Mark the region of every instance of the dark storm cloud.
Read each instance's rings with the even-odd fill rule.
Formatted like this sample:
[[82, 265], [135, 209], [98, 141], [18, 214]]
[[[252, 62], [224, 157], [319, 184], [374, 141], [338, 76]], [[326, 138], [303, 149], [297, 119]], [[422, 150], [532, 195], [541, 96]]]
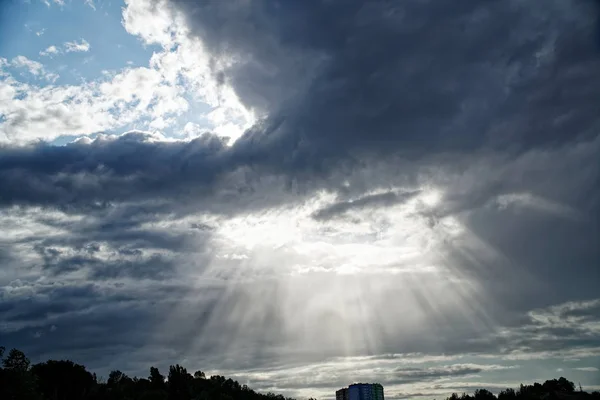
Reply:
[[[481, 246], [469, 249], [455, 248], [452, 255], [463, 270], [472, 273], [487, 286], [490, 294], [509, 307], [542, 307], [576, 298], [584, 299], [594, 297], [594, 283], [600, 279], [599, 270], [591, 266], [600, 264], [600, 252], [594, 242], [598, 243], [598, 217], [600, 213], [600, 167], [592, 160], [600, 154], [600, 141], [597, 137], [594, 141], [578, 144], [562, 150], [550, 151], [533, 151], [513, 163], [507, 162], [489, 174], [482, 174], [483, 180], [467, 189], [450, 187], [447, 208], [457, 213], [456, 205], [463, 210], [459, 214], [474, 236], [481, 240]], [[502, 196], [510, 193], [534, 193], [537, 197]], [[469, 199], [464, 196], [468, 193], [478, 194]], [[520, 296], [512, 296], [517, 291]]]
[[[0, 197], [0, 202], [5, 205], [39, 205], [60, 206], [68, 211], [70, 206], [94, 205], [101, 210], [110, 206], [111, 201], [117, 202], [166, 198], [171, 200], [177, 196], [187, 199], [191, 191], [197, 193], [212, 184], [224, 166], [220, 159], [225, 147], [224, 143], [215, 136], [207, 135], [188, 143], [178, 142], [159, 142], [148, 140], [148, 135], [133, 132], [121, 136], [116, 140], [100, 138], [90, 143], [77, 142], [60, 147], [41, 143], [33, 146], [17, 148], [6, 147], [0, 150], [0, 185], [4, 189]], [[142, 208], [139, 212], [148, 212]]]
[[8, 248], [0, 248], [0, 263], [6, 265], [7, 265], [13, 261], [14, 261], [14, 258]]
[[338, 202], [316, 211], [313, 215], [313, 218], [320, 220], [325, 220], [330, 219], [345, 213], [354, 209], [360, 209], [368, 207], [385, 207], [405, 202], [420, 192], [418, 191], [400, 193], [390, 192], [372, 195], [369, 195], [353, 200]]
[[209, 307], [212, 294], [218, 287], [204, 286], [202, 294], [191, 293], [192, 287], [178, 282], [155, 284], [135, 285], [130, 281], [118, 284], [105, 283], [81, 284], [72, 282], [45, 284], [16, 283], [0, 289], [0, 297], [2, 306], [3, 324], [0, 328], [0, 342], [5, 346], [17, 346], [30, 353], [36, 360], [48, 357], [62, 358], [67, 357], [89, 363], [91, 368], [100, 368], [104, 374], [108, 364], [119, 363], [126, 370], [138, 374], [147, 372], [148, 365], [143, 365], [143, 370], [136, 364], [139, 360], [132, 360], [131, 355], [151, 342], [155, 351], [169, 353], [171, 358], [174, 352], [180, 353], [185, 350], [181, 342], [177, 346], [156, 334], [163, 328], [171, 329], [166, 323], [169, 312], [179, 305], [183, 298], [205, 299], [198, 303], [190, 302], [190, 308], [195, 308], [197, 319], [201, 322], [202, 313], [198, 311], [199, 304]]
[[[172, 4], [186, 15], [191, 34], [202, 39], [213, 58], [213, 70], [223, 84], [231, 85], [244, 104], [266, 115], [231, 147], [210, 133], [190, 142], [168, 142], [139, 132], [58, 146], [39, 143], [25, 147], [0, 147], [0, 211], [56, 230], [49, 233], [1, 238], [0, 263], [30, 271], [38, 262], [46, 279], [78, 274], [96, 284], [50, 288], [28, 279], [16, 283], [7, 267], [0, 305], [0, 345], [17, 345], [37, 355], [73, 355], [103, 369], [114, 354], [133, 360], [122, 369], [139, 372], [136, 362], [158, 356], [167, 361], [188, 356], [217, 368], [258, 368], [276, 365], [285, 356], [307, 363], [363, 351], [367, 346], [358, 338], [349, 351], [326, 324], [329, 314], [305, 329], [317, 339], [303, 355], [287, 342], [282, 307], [290, 297], [279, 281], [226, 289], [193, 288], [194, 278], [203, 271], [209, 239], [218, 226], [192, 220], [177, 231], [167, 225], [199, 212], [233, 215], [301, 201], [321, 189], [335, 193], [336, 202], [313, 213], [315, 221], [332, 222], [345, 213], [399, 204], [420, 193], [398, 191], [400, 187], [420, 188], [423, 181], [441, 189], [443, 198], [435, 209], [415, 211], [428, 219], [432, 236], [449, 215], [465, 227], [464, 242], [448, 238], [441, 252], [457, 277], [478, 282], [488, 301], [466, 298], [481, 318], [469, 321], [468, 309], [441, 314], [419, 281], [404, 285], [432, 320], [423, 330], [400, 336], [401, 323], [384, 328], [373, 303], [370, 314], [378, 351], [540, 357], [540, 353], [587, 352], [600, 347], [599, 333], [587, 324], [600, 320], [597, 304], [547, 311], [540, 320], [525, 312], [562, 302], [596, 298], [599, 279], [600, 155], [600, 49], [598, 45], [598, 10], [587, 1], [352, 1], [222, 1], [200, 2], [172, 0]], [[390, 382], [419, 381], [479, 373], [480, 366], [400, 369]], [[403, 304], [397, 285], [383, 293], [390, 304]], [[436, 294], [455, 294], [457, 288], [444, 281]], [[62, 211], [64, 219], [43, 215], [49, 209]], [[192, 258], [196, 263], [193, 273], [180, 271]], [[388, 321], [403, 321], [404, 316], [386, 315]], [[223, 68], [221, 57], [237, 61]], [[543, 322], [544, 318], [562, 321], [560, 326]], [[36, 206], [44, 211], [29, 215]]]
[[[48, 217], [43, 214], [28, 213], [27, 209], [18, 210], [12, 209], [6, 211], [25, 222], [35, 221], [54, 231], [51, 235], [32, 232], [24, 237], [3, 240], [8, 248], [25, 247], [31, 250], [28, 255], [38, 254], [40, 260], [29, 264], [28, 268], [40, 266], [44, 273], [56, 276], [77, 272], [85, 273], [89, 279], [115, 279], [125, 277], [145, 279], [162, 279], [171, 278], [183, 267], [190, 265], [190, 255], [194, 254], [195, 270], [201, 272], [205, 259], [204, 254], [206, 244], [210, 237], [210, 231], [189, 229], [185, 223], [181, 228], [148, 226], [143, 224], [160, 220], [162, 224], [177, 223], [178, 219], [172, 215], [147, 213], [144, 218], [129, 212], [130, 206], [121, 208], [116, 204], [111, 210], [86, 214], [84, 218], [74, 221], [67, 218]], [[149, 209], [143, 205], [139, 205], [143, 209]], [[12, 256], [13, 263], [16, 256]]]
[[35, 249], [42, 257], [44, 261], [42, 266], [44, 270], [55, 276], [77, 271], [88, 271], [88, 277], [93, 280], [112, 279], [126, 277], [139, 278], [164, 279], [174, 276], [177, 258], [172, 256], [167, 256], [157, 253], [144, 257], [139, 249], [118, 249], [119, 256], [134, 256], [133, 260], [120, 257], [106, 259], [81, 252], [74, 254], [64, 255], [61, 251], [51, 247], [44, 247], [36, 244]]
[[[225, 2], [174, 2], [176, 7], [184, 11], [193, 33], [201, 38], [214, 57], [214, 68], [248, 106], [268, 110], [268, 116], [249, 130], [232, 148], [226, 148], [221, 140], [208, 134], [190, 143], [168, 143], [143, 140], [135, 133], [110, 141], [103, 140], [58, 148], [42, 145], [25, 149], [3, 148], [0, 153], [1, 202], [5, 204], [94, 205], [137, 199], [187, 199], [212, 193], [227, 174], [248, 167], [256, 174], [276, 173], [310, 181], [318, 176], [333, 177], [339, 168], [357, 169], [390, 155], [401, 155], [419, 165], [421, 156], [452, 151], [503, 150], [510, 154], [542, 146], [554, 146], [593, 137], [599, 119], [594, 105], [600, 102], [600, 54], [596, 45], [594, 9], [588, 2], [483, 2], [472, 0], [456, 3], [433, 1], [379, 2], [345, 1], [311, 2], [293, 1]], [[238, 56], [232, 65], [220, 68], [219, 56]], [[239, 188], [241, 197], [247, 188], [243, 178]], [[326, 184], [336, 187], [334, 178]]]
[[599, 100], [598, 77], [599, 54], [594, 33], [594, 11], [590, 4], [579, 2], [540, 4], [535, 3], [466, 1], [462, 2], [416, 1], [392, 2], [332, 1], [188, 2], [173, 0], [177, 7], [183, 10], [193, 31], [200, 37], [217, 58], [222, 54], [239, 56], [240, 61], [218, 70], [248, 106], [261, 108], [265, 102], [271, 116], [264, 125], [247, 133], [235, 148], [236, 152], [251, 159], [267, 159], [293, 169], [302, 168], [325, 159], [375, 152], [379, 155], [398, 152], [413, 155], [434, 151], [471, 150], [484, 146], [521, 150], [536, 145], [566, 142], [579, 135], [589, 135], [597, 119], [594, 104]]
[[[43, 322], [45, 318], [51, 314], [55, 314], [70, 311], [74, 312], [91, 307], [94, 303], [94, 299], [101, 297], [102, 293], [100, 288], [92, 284], [79, 286], [57, 285], [38, 285], [27, 287], [14, 286], [3, 288], [2, 293], [3, 305], [6, 312], [5, 316], [7, 321], [28, 321]], [[19, 289], [23, 289], [28, 298], [15, 293]]]

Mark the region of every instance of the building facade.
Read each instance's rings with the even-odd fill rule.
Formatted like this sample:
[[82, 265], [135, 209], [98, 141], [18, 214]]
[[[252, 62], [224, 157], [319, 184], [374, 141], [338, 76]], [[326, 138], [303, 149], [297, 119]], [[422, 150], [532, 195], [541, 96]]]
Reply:
[[371, 385], [372, 392], [372, 396], [371, 399], [374, 400], [384, 400], [384, 394], [383, 387], [381, 384], [375, 383]]
[[[384, 400], [384, 396], [383, 385], [376, 383], [372, 384], [360, 383], [350, 385], [347, 389], [341, 389], [336, 392], [336, 400]], [[346, 394], [347, 398], [343, 398], [338, 397], [338, 393], [340, 393], [340, 396], [344, 396], [342, 390], [346, 390]]]
[[347, 388], [343, 388], [337, 391], [336, 392], [336, 400], [349, 400], [348, 394], [348, 390]]

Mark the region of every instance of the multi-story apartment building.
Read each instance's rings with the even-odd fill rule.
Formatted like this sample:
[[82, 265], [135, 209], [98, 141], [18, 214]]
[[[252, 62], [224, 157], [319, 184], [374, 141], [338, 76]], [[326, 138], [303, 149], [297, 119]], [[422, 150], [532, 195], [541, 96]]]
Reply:
[[351, 384], [346, 390], [346, 388], [336, 391], [336, 400], [384, 400], [384, 394], [382, 385], [377, 383], [370, 384], [362, 383]]
[[341, 389], [336, 391], [336, 400], [349, 400], [348, 395], [348, 390], [347, 388], [343, 388]]

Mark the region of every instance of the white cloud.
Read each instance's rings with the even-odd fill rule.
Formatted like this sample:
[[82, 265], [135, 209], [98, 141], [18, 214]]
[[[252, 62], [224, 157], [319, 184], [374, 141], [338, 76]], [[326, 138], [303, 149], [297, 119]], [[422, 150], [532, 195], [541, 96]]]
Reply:
[[[152, 4], [141, 0], [126, 0], [126, 6], [123, 11], [123, 24], [126, 30], [131, 34], [139, 36], [146, 44], [160, 44], [166, 47], [171, 44], [173, 40], [173, 36], [177, 34], [178, 28], [174, 23], [175, 16], [173, 12], [167, 5], [165, 1], [158, 1]], [[179, 20], [184, 24], [179, 26], [185, 26], [185, 21]], [[149, 21], [153, 25], [147, 25]]]
[[44, 50], [39, 52], [39, 56], [51, 56], [59, 54], [64, 52], [68, 53], [73, 52], [88, 52], [91, 47], [89, 43], [84, 38], [79, 41], [75, 40], [65, 42], [62, 47], [58, 47], [54, 45], [50, 46]]
[[[443, 242], [467, 238], [468, 226], [451, 216], [432, 224], [422, 211], [438, 207], [450, 196], [441, 189], [428, 188], [408, 203], [387, 208], [365, 207], [335, 222], [317, 222], [310, 217], [316, 210], [340, 201], [330, 192], [321, 193], [299, 205], [294, 198], [284, 206], [257, 209], [247, 214], [242, 206], [233, 218], [215, 217], [209, 241], [215, 258], [207, 267], [212, 274], [284, 275], [283, 282], [269, 282], [278, 294], [251, 292], [237, 303], [227, 298], [224, 312], [214, 314], [239, 323], [242, 338], [227, 330], [214, 329], [201, 336], [213, 339], [223, 336], [228, 345], [243, 345], [243, 337], [281, 330], [283, 352], [290, 348], [299, 353], [317, 350], [329, 351], [333, 343], [347, 355], [368, 351], [410, 351], [425, 342], [421, 351], [442, 351], [472, 339], [471, 324], [478, 334], [476, 338], [489, 339], [485, 333], [490, 321], [483, 287], [457, 266], [453, 272], [441, 252]], [[66, 134], [84, 134], [135, 124], [147, 124], [150, 129], [164, 130], [176, 123], [176, 116], [189, 107], [184, 86], [190, 87], [198, 99], [214, 108], [204, 114], [217, 134], [236, 138], [254, 117], [241, 106], [231, 90], [214, 82], [202, 44], [187, 37], [184, 26], [161, 2], [156, 9], [147, 9], [145, 3], [129, 2], [124, 24], [146, 41], [162, 44], [163, 50], [155, 54], [147, 67], [108, 71], [105, 77], [88, 83], [47, 87], [19, 82], [9, 74], [0, 84], [0, 109], [7, 113], [0, 125], [0, 135], [17, 142], [40, 138], [49, 139]], [[432, 381], [445, 376], [469, 376], [481, 372], [516, 369], [516, 365], [502, 365], [506, 360], [577, 356], [599, 354], [599, 348], [544, 352], [536, 342], [555, 340], [545, 348], [556, 349], [563, 338], [555, 338], [566, 328], [576, 328], [577, 337], [598, 337], [598, 325], [568, 310], [589, 310], [600, 303], [571, 303], [531, 312], [528, 327], [510, 327], [500, 343], [512, 343], [511, 338], [521, 340], [517, 352], [495, 353], [482, 362], [456, 356], [400, 356], [384, 359], [347, 357], [303, 367], [285, 365], [277, 371], [250, 371], [245, 377], [266, 387], [320, 386], [339, 379], [370, 377], [380, 380], [423, 378]], [[223, 185], [224, 199], [233, 198], [262, 205], [276, 196], [301, 197], [296, 193], [277, 193], [269, 187], [282, 183], [266, 175], [249, 191], [242, 185]], [[10, 233], [18, 238], [20, 245], [27, 243], [22, 236], [56, 237], [56, 227], [22, 223], [10, 209], [5, 218], [13, 221]], [[518, 193], [500, 196], [496, 205], [506, 208], [527, 206], [558, 213], [564, 209], [535, 197]], [[189, 137], [197, 136], [208, 127], [189, 121], [182, 130]], [[57, 245], [62, 254], [74, 257], [84, 251]], [[197, 267], [193, 274], [180, 277], [188, 281], [204, 278]], [[269, 323], [268, 307], [273, 306], [278, 328]], [[280, 348], [257, 348], [264, 355], [277, 353]], [[106, 260], [110, 255], [104, 243], [99, 254]], [[148, 225], [166, 224], [163, 220], [149, 218]], [[164, 323], [171, 338], [176, 324]], [[19, 247], [25, 261], [33, 252]], [[23, 268], [0, 273], [26, 274]], [[47, 220], [53, 216], [45, 210], [37, 211]], [[382, 195], [380, 191], [363, 193], [367, 196]], [[442, 365], [414, 365], [431, 361]], [[393, 185], [388, 190], [411, 189]], [[82, 175], [81, 185], [92, 182]], [[119, 212], [110, 211], [111, 215], [121, 219]], [[62, 230], [74, 224], [62, 222]], [[349, 276], [348, 272], [357, 272], [358, 278]], [[271, 337], [260, 335], [266, 343]], [[229, 358], [219, 352], [220, 360]], [[312, 280], [311, 271], [319, 271]], [[286, 281], [291, 275], [297, 282]], [[592, 372], [589, 366], [579, 369]]]
[[95, 11], [96, 11], [96, 7], [93, 1], [94, 0], [84, 0], [84, 3], [90, 7]]
[[[118, 73], [101, 76], [97, 80], [77, 86], [42, 87], [20, 82], [14, 77], [1, 83], [5, 93], [18, 93], [19, 99], [7, 99], [5, 118], [0, 125], [0, 131], [5, 140], [27, 141], [37, 138], [51, 139], [63, 135], [85, 134], [135, 124], [136, 128], [159, 130], [167, 129], [176, 125], [177, 121], [174, 117], [189, 109], [206, 122], [187, 127], [182, 134], [187, 137], [195, 136], [195, 132], [210, 130], [221, 136], [237, 139], [254, 121], [255, 116], [242, 105], [232, 89], [217, 82], [210, 69], [210, 58], [200, 41], [189, 36], [185, 20], [170, 9], [163, 0], [153, 5], [143, 1], [129, 1], [123, 11], [123, 25], [128, 32], [138, 36], [146, 43], [160, 44], [163, 50], [153, 54], [147, 68], [127, 68]], [[60, 46], [51, 46], [40, 52], [40, 56], [52, 56], [63, 53], [89, 51], [92, 46], [84, 39], [64, 43]], [[37, 76], [42, 76], [43, 64], [20, 58], [17, 62]], [[53, 82], [58, 78], [55, 74], [45, 74], [46, 80]], [[188, 95], [192, 102], [188, 102], [183, 94]]]
[[20, 55], [12, 59], [11, 65], [16, 68], [26, 69], [30, 74], [38, 78], [43, 78], [50, 82], [54, 82], [58, 79], [59, 75], [51, 72], [47, 72], [42, 64], [38, 62], [21, 55]]
[[59, 74], [50, 72], [48, 73], [46, 73], [44, 77], [45, 77], [46, 80], [52, 83], [56, 82], [56, 81], [60, 76]]
[[189, 122], [187, 122], [184, 127], [183, 130], [184, 135], [188, 137], [193, 137], [197, 136], [203, 131], [201, 126], [195, 123]]
[[149, 127], [149, 128], [157, 130], [163, 130], [172, 125], [176, 123], [175, 118], [167, 118], [159, 117], [150, 122]]
[[52, 45], [50, 46], [44, 50], [39, 52], [39, 55], [42, 56], [50, 56], [58, 54], [61, 51], [54, 45]]
[[67, 53], [72, 52], [86, 52], [90, 50], [90, 45], [85, 39], [81, 39], [79, 42], [75, 41], [67, 42], [64, 43], [65, 50]]
[[36, 61], [29, 59], [24, 56], [20, 55], [12, 59], [12, 65], [17, 68], [25, 68], [33, 75], [37, 76], [43, 73], [44, 69], [43, 65]]
[[40, 30], [35, 32], [36, 35], [38, 36], [42, 36], [45, 32], [45, 28], [44, 28]]
[[581, 367], [577, 368], [573, 368], [576, 370], [586, 372], [596, 372], [600, 371], [598, 368], [594, 367]]
[[182, 15], [178, 14], [163, 0], [152, 3], [139, 0], [128, 0], [123, 11], [123, 24], [128, 33], [138, 36], [147, 44], [157, 44], [163, 47], [162, 51], [154, 54], [149, 62], [151, 66], [160, 70], [168, 82], [176, 83], [178, 79], [182, 79], [188, 91], [198, 102], [207, 104], [214, 109], [205, 115], [211, 130], [219, 135], [236, 139], [255, 122], [256, 117], [242, 105], [232, 89], [226, 85], [218, 83], [214, 76], [210, 67], [211, 59], [200, 40], [192, 37], [189, 33], [185, 19]]
[[[135, 123], [136, 127], [160, 130], [171, 128], [178, 123], [173, 117], [188, 109], [196, 113], [203, 123], [197, 122], [194, 127], [188, 126], [181, 133], [187, 137], [193, 137], [197, 132], [210, 130], [220, 136], [236, 139], [255, 121], [255, 116], [243, 106], [231, 88], [216, 81], [210, 67], [211, 57], [204, 49], [202, 43], [188, 34], [186, 23], [183, 17], [176, 14], [163, 0], [151, 5], [147, 1], [127, 1], [123, 13], [123, 25], [128, 32], [137, 36], [146, 43], [159, 44], [164, 49], [153, 54], [148, 68], [126, 68], [119, 73], [105, 75], [90, 83], [75, 86], [44, 88], [33, 85], [21, 85], [17, 79], [2, 82], [6, 92], [20, 93], [21, 100], [8, 106], [6, 116], [0, 127], [5, 139], [25, 141], [37, 138], [51, 139], [64, 134], [85, 134]], [[54, 56], [62, 53], [90, 51], [91, 45], [84, 39], [66, 42], [61, 46], [53, 45], [39, 52], [40, 56]], [[31, 71], [36, 76], [42, 76], [43, 64], [31, 60], [19, 59], [17, 63]], [[57, 74], [44, 74], [45, 78], [52, 83], [56, 80]], [[50, 106], [44, 105], [44, 101], [51, 102]], [[44, 129], [40, 123], [45, 123]]]
[[[0, 107], [3, 111], [4, 119], [0, 124], [0, 140], [24, 142], [40, 138], [48, 140], [64, 135], [83, 135], [136, 123], [140, 123], [145, 116], [157, 120], [164, 118], [163, 123], [165, 127], [173, 122], [167, 117], [179, 114], [187, 109], [188, 105], [185, 99], [181, 97], [180, 88], [165, 82], [159, 70], [141, 67], [125, 70], [102, 79], [77, 85], [50, 86], [42, 86], [20, 82], [9, 74], [0, 83]], [[45, 74], [46, 79], [51, 80], [52, 76], [44, 71], [41, 64], [22, 58], [16, 61], [39, 75]]]
[[64, 6], [65, 4], [64, 0], [53, 0], [53, 2], [61, 6]]

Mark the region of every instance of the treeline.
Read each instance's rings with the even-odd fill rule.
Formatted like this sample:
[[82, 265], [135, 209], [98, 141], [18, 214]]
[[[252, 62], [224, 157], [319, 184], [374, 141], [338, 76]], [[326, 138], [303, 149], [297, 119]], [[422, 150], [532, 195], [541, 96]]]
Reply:
[[[156, 367], [151, 367], [147, 378], [130, 377], [118, 370], [110, 372], [107, 379], [98, 378], [83, 366], [67, 360], [51, 360], [33, 365], [23, 352], [13, 348], [7, 355], [4, 348], [0, 346], [0, 400], [7, 400], [295, 400], [271, 393], [264, 394], [258, 393], [236, 381], [218, 375], [206, 377], [204, 372], [198, 370], [192, 375], [184, 367], [177, 365], [170, 366], [166, 378]], [[600, 391], [589, 393], [576, 389], [573, 383], [562, 377], [558, 379], [548, 380], [542, 384], [522, 385], [517, 389], [507, 389], [500, 392], [497, 396], [485, 389], [476, 390], [472, 395], [464, 393], [460, 395], [454, 393], [445, 400], [600, 400]]]
[[198, 370], [192, 375], [183, 367], [179, 365], [170, 366], [167, 378], [163, 376], [157, 368], [151, 367], [147, 378], [130, 377], [120, 371], [112, 371], [106, 380], [98, 378], [83, 366], [70, 361], [63, 360], [59, 361], [52, 360], [32, 365], [24, 353], [14, 348], [7, 355], [4, 348], [0, 346], [0, 356], [2, 367], [0, 371], [0, 400], [7, 400], [294, 400], [280, 395], [258, 393], [234, 380], [219, 376], [206, 377], [204, 372]]
[[445, 400], [600, 400], [600, 392], [596, 391], [589, 393], [580, 390], [576, 390], [574, 383], [561, 376], [559, 379], [548, 380], [541, 384], [536, 382], [532, 385], [525, 385], [521, 384], [517, 390], [509, 388], [500, 392], [497, 396], [485, 389], [478, 389], [472, 395], [464, 393], [461, 395], [454, 393]]

